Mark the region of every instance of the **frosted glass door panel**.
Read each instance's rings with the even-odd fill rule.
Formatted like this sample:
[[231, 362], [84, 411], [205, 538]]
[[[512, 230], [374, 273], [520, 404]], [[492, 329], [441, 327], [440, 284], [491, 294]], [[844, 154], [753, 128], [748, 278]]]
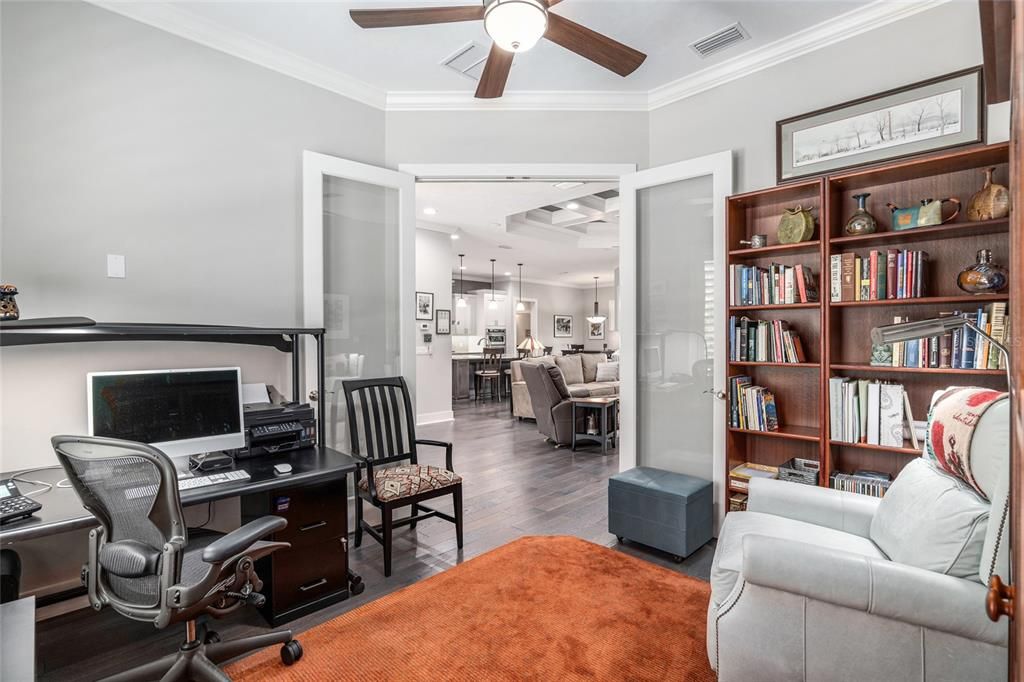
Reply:
[[712, 175], [708, 175], [637, 190], [636, 242], [637, 246], [636, 287], [637, 296], [636, 341], [637, 365], [637, 463], [712, 480], [714, 459], [714, 314], [716, 306]]

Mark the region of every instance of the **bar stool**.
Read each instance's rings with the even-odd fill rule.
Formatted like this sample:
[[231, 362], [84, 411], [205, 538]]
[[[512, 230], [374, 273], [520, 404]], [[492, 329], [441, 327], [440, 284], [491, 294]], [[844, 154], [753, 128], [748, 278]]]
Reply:
[[501, 399], [502, 374], [501, 369], [503, 349], [484, 349], [483, 354], [484, 358], [483, 369], [476, 371], [474, 379], [475, 400], [482, 400], [482, 390], [484, 383], [488, 384], [488, 398], [494, 398]]

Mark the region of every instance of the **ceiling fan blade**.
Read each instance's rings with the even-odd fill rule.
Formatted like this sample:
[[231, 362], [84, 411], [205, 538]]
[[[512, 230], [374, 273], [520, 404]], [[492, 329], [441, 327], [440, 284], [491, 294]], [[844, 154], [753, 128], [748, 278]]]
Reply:
[[469, 6], [439, 7], [395, 9], [350, 10], [350, 16], [356, 24], [363, 28], [377, 28], [422, 25], [480, 20], [484, 19], [484, 5], [479, 5]]
[[561, 2], [563, 0], [547, 0], [547, 4], [549, 8]]
[[475, 97], [483, 99], [492, 99], [502, 97], [515, 54], [499, 48], [496, 44], [492, 44], [490, 52], [478, 85]]
[[646, 60], [646, 55], [606, 36], [553, 13], [548, 14], [548, 27], [544, 37], [559, 45], [624, 77], [635, 71]]

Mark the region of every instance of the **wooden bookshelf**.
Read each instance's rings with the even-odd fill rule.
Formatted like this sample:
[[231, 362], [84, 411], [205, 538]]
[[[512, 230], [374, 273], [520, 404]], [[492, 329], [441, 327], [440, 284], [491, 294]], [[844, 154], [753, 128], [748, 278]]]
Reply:
[[[781, 431], [764, 433], [726, 427], [726, 471], [746, 462], [777, 466], [794, 457], [819, 461], [821, 472], [819, 484], [828, 487], [831, 473], [868, 469], [896, 475], [919, 451], [908, 441], [899, 447], [840, 442], [830, 437], [828, 379], [833, 376], [889, 379], [905, 385], [914, 420], [925, 419], [934, 392], [952, 385], [975, 385], [1006, 390], [1005, 370], [871, 366], [870, 328], [892, 323], [895, 314], [923, 319], [954, 310], [967, 310], [1010, 299], [1016, 273], [1010, 272], [1011, 285], [1005, 294], [967, 295], [956, 287], [956, 275], [974, 260], [978, 249], [991, 248], [995, 262], [1010, 266], [1010, 224], [1008, 220], [968, 221], [965, 212], [971, 197], [983, 185], [985, 168], [996, 166], [995, 181], [1008, 186], [1009, 145], [1005, 143], [961, 149], [733, 196], [727, 200], [727, 236], [728, 264], [766, 267], [772, 263], [810, 267], [818, 281], [821, 303], [727, 307], [727, 314], [768, 320], [785, 319], [800, 336], [809, 362], [795, 364], [728, 361], [728, 376], [749, 375], [754, 384], [767, 387], [776, 397]], [[888, 248], [912, 248], [929, 252], [923, 298], [830, 302], [829, 267], [831, 255], [850, 252], [862, 255]], [[961, 201], [961, 214], [950, 224], [892, 232], [886, 202], [902, 207], [915, 205], [925, 198], [942, 199], [953, 196]], [[819, 225], [811, 241], [796, 245], [773, 244], [782, 212], [799, 204], [810, 208]], [[879, 231], [871, 235], [845, 236], [844, 225], [857, 204], [851, 196], [869, 192], [868, 209], [879, 223]], [[764, 249], [746, 249], [739, 243], [755, 234], [767, 234], [770, 240]]]

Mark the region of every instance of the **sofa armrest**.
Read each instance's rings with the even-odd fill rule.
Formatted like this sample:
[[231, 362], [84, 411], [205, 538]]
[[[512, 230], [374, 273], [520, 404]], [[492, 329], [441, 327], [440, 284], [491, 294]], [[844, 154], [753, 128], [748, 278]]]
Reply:
[[754, 478], [750, 482], [747, 511], [770, 514], [834, 529], [864, 537], [869, 537], [871, 523], [880, 502], [880, 498], [779, 480]]
[[998, 646], [1008, 646], [1008, 629], [1006, 621], [995, 623], [988, 619], [985, 609], [987, 588], [974, 580], [958, 578], [886, 560], [779, 538], [750, 535], [743, 539], [742, 577], [748, 583], [804, 596], [808, 598]]

